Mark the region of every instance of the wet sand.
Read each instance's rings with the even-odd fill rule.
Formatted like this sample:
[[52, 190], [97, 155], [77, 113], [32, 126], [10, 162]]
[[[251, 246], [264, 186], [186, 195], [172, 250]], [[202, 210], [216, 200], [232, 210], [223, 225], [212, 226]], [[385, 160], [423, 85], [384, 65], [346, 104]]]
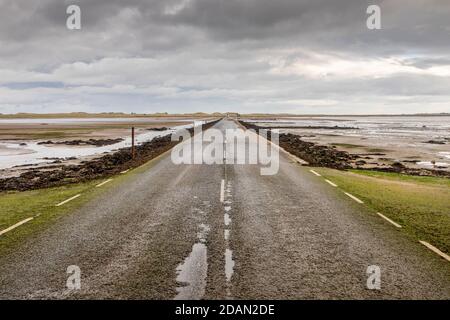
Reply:
[[131, 126], [136, 127], [137, 131], [145, 131], [146, 129], [178, 126], [192, 123], [192, 119], [180, 119], [176, 121], [172, 119], [138, 119], [134, 119], [119, 121], [102, 121], [102, 119], [92, 119], [92, 121], [76, 121], [76, 119], [64, 119], [68, 122], [49, 122], [56, 119], [42, 119], [38, 122], [32, 118], [27, 124], [26, 119], [20, 119], [22, 122], [13, 123], [0, 120], [0, 140], [15, 141], [23, 141], [53, 139], [57, 140], [91, 138], [99, 139], [121, 137], [129, 135]]
[[[362, 155], [367, 163], [361, 167], [370, 168], [380, 164], [390, 165], [395, 162], [400, 162], [412, 168], [435, 168], [450, 171], [450, 145], [444, 145], [432, 144], [424, 142], [418, 142], [417, 139], [411, 138], [402, 139], [398, 138], [387, 138], [383, 139], [368, 137], [358, 137], [343, 135], [339, 136], [316, 133], [312, 131], [293, 129], [283, 130], [280, 132], [288, 132], [302, 136], [302, 140], [317, 143], [323, 145], [335, 146], [338, 150], [350, 152], [349, 153]], [[431, 165], [433, 160], [436, 166]]]
[[338, 150], [360, 155], [365, 163], [361, 164], [361, 168], [372, 168], [382, 165], [389, 166], [394, 163], [399, 162], [410, 168], [434, 169], [450, 171], [450, 116], [398, 116], [392, 117], [380, 116], [354, 117], [350, 116], [346, 117], [278, 117], [274, 116], [269, 118], [248, 118], [244, 120], [259, 126], [274, 128], [280, 127], [280, 133], [290, 133], [301, 136], [301, 140], [327, 146], [333, 146]]
[[[155, 131], [151, 129], [190, 127], [194, 120], [202, 120], [187, 117], [171, 118], [170, 119], [160, 118], [100, 119], [102, 118], [88, 119], [0, 119], [0, 177], [4, 178], [17, 176], [31, 169], [46, 168], [50, 169], [63, 165], [76, 165], [114, 151], [122, 147], [130, 146], [131, 127], [135, 127], [136, 142], [137, 144], [167, 131]], [[124, 142], [108, 146], [67, 145], [58, 143], [66, 141], [97, 139], [115, 139], [122, 138]], [[45, 141], [51, 141], [55, 144], [38, 145]]]

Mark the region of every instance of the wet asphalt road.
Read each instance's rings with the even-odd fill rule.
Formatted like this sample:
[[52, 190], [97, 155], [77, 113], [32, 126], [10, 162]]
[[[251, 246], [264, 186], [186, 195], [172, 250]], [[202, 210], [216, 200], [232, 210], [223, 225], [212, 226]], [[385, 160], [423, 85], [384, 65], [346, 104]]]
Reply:
[[[230, 164], [233, 160], [228, 152], [227, 164], [205, 165], [174, 165], [169, 153], [148, 166], [143, 172], [130, 177], [123, 183], [111, 186], [105, 193], [18, 246], [14, 253], [0, 257], [0, 298], [41, 299], [227, 299], [383, 299], [450, 299], [450, 264], [337, 190], [280, 153], [280, 169], [277, 175], [261, 176], [259, 165]], [[366, 269], [370, 264], [381, 267], [381, 290], [368, 290]], [[71, 265], [78, 265], [81, 271], [81, 290], [66, 289], [67, 269]], [[222, 121], [214, 127], [222, 130], [238, 127], [231, 121]]]

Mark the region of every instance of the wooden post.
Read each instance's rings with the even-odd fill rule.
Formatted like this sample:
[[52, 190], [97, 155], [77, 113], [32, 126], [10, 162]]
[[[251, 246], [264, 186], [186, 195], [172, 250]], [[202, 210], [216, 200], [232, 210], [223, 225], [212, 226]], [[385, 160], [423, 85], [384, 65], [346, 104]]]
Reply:
[[132, 159], [136, 158], [135, 157], [135, 129], [136, 128], [132, 127], [131, 136], [132, 134], [132, 147], [131, 151], [132, 155]]

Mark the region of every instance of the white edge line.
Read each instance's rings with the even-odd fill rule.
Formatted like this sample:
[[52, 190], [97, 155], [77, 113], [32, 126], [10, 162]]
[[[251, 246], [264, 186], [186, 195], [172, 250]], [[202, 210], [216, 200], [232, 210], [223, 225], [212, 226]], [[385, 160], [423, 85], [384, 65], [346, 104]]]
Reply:
[[106, 184], [107, 183], [108, 183], [114, 179], [109, 179], [95, 186], [97, 187], [97, 188], [102, 186]]
[[337, 187], [337, 185], [329, 180], [327, 179], [324, 180], [329, 184], [334, 187]]
[[224, 188], [225, 182], [223, 178], [221, 181], [220, 197], [220, 202], [222, 202], [223, 204], [224, 200]]
[[361, 204], [365, 203], [364, 202], [351, 194], [346, 192], [344, 192], [345, 194], [357, 202]]
[[127, 173], [129, 170], [129, 169], [122, 171], [119, 173], [123, 174]]
[[438, 249], [432, 245], [427, 242], [418, 240], [420, 243], [425, 246], [432, 251], [439, 255], [445, 259], [450, 262], [450, 256], [449, 256]]
[[320, 174], [313, 170], [310, 170], [310, 172], [317, 176], [322, 176]]
[[31, 217], [29, 218], [28, 218], [19, 222], [8, 228], [1, 231], [0, 232], [0, 236], [20, 226], [23, 224], [27, 223], [27, 222], [32, 220], [35, 218]]
[[389, 218], [378, 212], [377, 211], [377, 215], [378, 215], [395, 226], [395, 227], [400, 228], [401, 228], [403, 227]]
[[66, 204], [66, 203], [75, 199], [81, 196], [81, 194], [78, 194], [74, 196], [56, 205], [56, 206], [60, 206]]

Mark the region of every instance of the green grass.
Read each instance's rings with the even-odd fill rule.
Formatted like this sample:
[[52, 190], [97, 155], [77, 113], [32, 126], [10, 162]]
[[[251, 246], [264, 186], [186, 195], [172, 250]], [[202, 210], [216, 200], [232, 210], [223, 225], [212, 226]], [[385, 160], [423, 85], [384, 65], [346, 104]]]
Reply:
[[[20, 192], [14, 192], [0, 193], [0, 231], [5, 229], [21, 221], [31, 217], [35, 217], [34, 219], [0, 236], [0, 256], [12, 250], [24, 240], [44, 230], [63, 216], [69, 214], [89, 201], [97, 197], [110, 188], [120, 184], [127, 180], [148, 170], [158, 162], [162, 155], [151, 160], [145, 164], [129, 171], [128, 173], [119, 175], [113, 177], [113, 181], [99, 188], [94, 187], [99, 183], [104, 181], [108, 178], [59, 187]], [[57, 208], [56, 204], [81, 193], [82, 196]]]
[[334, 182], [343, 190], [353, 194], [364, 201], [369, 208], [382, 213], [402, 226], [401, 230], [418, 239], [429, 242], [448, 254], [450, 253], [450, 179], [443, 178], [410, 176], [393, 173], [389, 173], [360, 170], [353, 170], [349, 172], [323, 168], [316, 168], [324, 177]]
[[396, 173], [382, 172], [377, 171], [361, 170], [350, 170], [351, 172], [366, 176], [371, 177], [386, 179], [394, 181], [401, 181], [415, 183], [420, 184], [424, 184], [439, 185], [446, 186], [450, 188], [450, 179], [436, 177], [424, 176], [415, 176]]
[[[0, 193], [0, 230], [3, 230], [23, 220], [31, 217], [35, 217], [33, 220], [7, 233], [0, 236], [0, 254], [9, 249], [15, 244], [34, 233], [41, 230], [67, 213], [72, 211], [101, 192], [100, 188], [94, 188], [100, 181], [90, 181], [92, 182], [71, 185], [60, 187], [21, 192]], [[56, 204], [82, 192], [82, 196], [60, 207], [56, 207]]]

